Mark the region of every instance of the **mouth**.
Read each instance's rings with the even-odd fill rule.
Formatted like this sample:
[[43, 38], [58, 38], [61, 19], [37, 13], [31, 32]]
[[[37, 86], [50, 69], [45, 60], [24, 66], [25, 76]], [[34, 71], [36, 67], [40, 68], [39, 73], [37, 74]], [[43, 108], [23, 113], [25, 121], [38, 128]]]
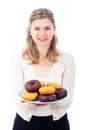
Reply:
[[45, 42], [47, 39], [48, 38], [36, 38], [41, 42]]

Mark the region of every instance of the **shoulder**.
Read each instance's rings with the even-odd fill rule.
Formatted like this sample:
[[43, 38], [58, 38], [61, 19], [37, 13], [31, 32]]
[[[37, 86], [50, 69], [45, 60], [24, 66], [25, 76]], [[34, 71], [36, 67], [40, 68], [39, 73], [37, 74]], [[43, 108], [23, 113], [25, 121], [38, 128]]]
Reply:
[[62, 51], [59, 52], [60, 56], [60, 60], [63, 64], [68, 65], [75, 64], [75, 60], [73, 56], [73, 55], [70, 54]]

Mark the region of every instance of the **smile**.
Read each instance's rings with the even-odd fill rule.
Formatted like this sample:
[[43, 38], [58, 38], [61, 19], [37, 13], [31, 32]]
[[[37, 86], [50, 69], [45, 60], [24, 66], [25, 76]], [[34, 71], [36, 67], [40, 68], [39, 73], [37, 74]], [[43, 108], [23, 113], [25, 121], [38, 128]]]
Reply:
[[36, 38], [40, 41], [43, 42], [47, 40], [47, 38]]

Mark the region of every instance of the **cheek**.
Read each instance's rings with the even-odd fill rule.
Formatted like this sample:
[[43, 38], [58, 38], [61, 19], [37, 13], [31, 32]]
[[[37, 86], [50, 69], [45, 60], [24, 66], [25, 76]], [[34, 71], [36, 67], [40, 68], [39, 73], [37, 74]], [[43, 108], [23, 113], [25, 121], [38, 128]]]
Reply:
[[33, 31], [31, 31], [31, 36], [36, 36], [36, 33]]
[[38, 35], [34, 32], [32, 32], [31, 35], [32, 39], [35, 40], [37, 36]]
[[49, 35], [48, 35], [50, 39], [52, 39], [54, 34], [55, 33], [49, 33]]
[[31, 36], [34, 42], [36, 41], [36, 36], [32, 35]]
[[56, 33], [54, 31], [50, 31], [49, 33], [48, 31], [48, 35], [51, 37], [54, 37], [52, 36]]

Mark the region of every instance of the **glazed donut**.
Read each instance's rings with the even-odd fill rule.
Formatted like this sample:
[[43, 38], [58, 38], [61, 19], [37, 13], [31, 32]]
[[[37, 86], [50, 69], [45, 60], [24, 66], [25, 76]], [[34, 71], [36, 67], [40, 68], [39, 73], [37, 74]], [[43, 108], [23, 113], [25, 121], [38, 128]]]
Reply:
[[49, 82], [45, 85], [48, 86], [52, 86], [56, 88], [62, 88], [62, 86], [61, 85], [54, 82]]
[[37, 92], [38, 90], [41, 86], [40, 81], [36, 80], [30, 80], [26, 82], [24, 87], [26, 91], [31, 92]]
[[39, 100], [42, 102], [49, 102], [56, 101], [56, 94], [50, 94], [48, 95], [39, 95]]
[[67, 90], [63, 88], [60, 88], [56, 89], [55, 93], [57, 97], [57, 99], [59, 99], [63, 98], [67, 96]]
[[38, 93], [36, 92], [33, 93], [25, 91], [22, 95], [22, 98], [26, 100], [30, 100], [31, 101], [39, 99], [38, 98]]
[[55, 88], [51, 86], [47, 87], [43, 87], [39, 88], [39, 93], [43, 95], [44, 94], [54, 94], [55, 92]]
[[44, 81], [40, 81], [41, 87], [44, 87], [45, 86], [45, 82]]

